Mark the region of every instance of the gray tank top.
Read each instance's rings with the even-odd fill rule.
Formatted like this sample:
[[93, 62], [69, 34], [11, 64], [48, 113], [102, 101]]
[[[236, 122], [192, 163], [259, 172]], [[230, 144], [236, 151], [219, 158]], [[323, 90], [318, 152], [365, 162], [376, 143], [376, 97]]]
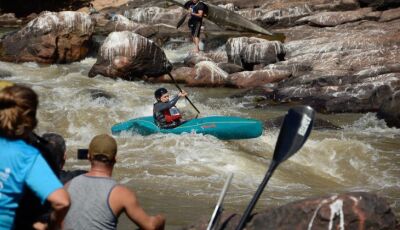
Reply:
[[71, 206], [64, 221], [64, 229], [69, 230], [92, 230], [96, 229], [103, 230], [114, 230], [117, 226], [117, 218], [112, 211], [108, 201], [111, 191], [117, 184], [117, 182], [111, 178], [99, 177], [92, 177], [84, 175], [81, 175], [72, 179], [67, 189], [71, 199]]

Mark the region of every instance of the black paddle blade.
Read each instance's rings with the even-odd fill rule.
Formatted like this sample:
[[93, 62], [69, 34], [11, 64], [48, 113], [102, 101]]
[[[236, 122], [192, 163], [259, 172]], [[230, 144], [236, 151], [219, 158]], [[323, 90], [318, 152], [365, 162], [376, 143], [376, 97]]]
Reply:
[[281, 129], [276, 145], [273, 157], [273, 161], [274, 161], [278, 164], [284, 161], [290, 157], [300, 149], [303, 145], [307, 139], [312, 129], [315, 113], [313, 109], [309, 106], [301, 106], [299, 107], [291, 108], [286, 115], [282, 124]]
[[177, 29], [184, 23], [186, 18], [188, 14], [186, 14], [188, 13], [184, 14], [180, 20], [178, 22], [176, 26]]

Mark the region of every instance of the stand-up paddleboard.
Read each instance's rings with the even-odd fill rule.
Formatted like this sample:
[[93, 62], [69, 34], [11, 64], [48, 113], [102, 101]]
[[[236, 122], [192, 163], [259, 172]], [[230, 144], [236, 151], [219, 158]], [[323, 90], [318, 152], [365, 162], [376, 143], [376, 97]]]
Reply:
[[[212, 4], [208, 2], [204, 2], [208, 7], [208, 11], [206, 19], [211, 21], [218, 25], [235, 27], [254, 32], [259, 33], [266, 35], [271, 36], [271, 39], [278, 40], [284, 40], [284, 34], [276, 34], [269, 31], [254, 23], [240, 15], [234, 12]], [[177, 5], [183, 7], [188, 0], [167, 0], [167, 1]]]
[[113, 135], [117, 135], [123, 132], [138, 134], [145, 136], [157, 133], [171, 133], [175, 134], [190, 133], [196, 133], [200, 134], [211, 135], [223, 140], [240, 139], [246, 139], [259, 137], [262, 133], [263, 129], [262, 122], [258, 120], [252, 119], [228, 116], [212, 116], [192, 119], [185, 122], [176, 128], [168, 129], [161, 129], [156, 125], [152, 116], [147, 116], [133, 119], [113, 125], [111, 129]]

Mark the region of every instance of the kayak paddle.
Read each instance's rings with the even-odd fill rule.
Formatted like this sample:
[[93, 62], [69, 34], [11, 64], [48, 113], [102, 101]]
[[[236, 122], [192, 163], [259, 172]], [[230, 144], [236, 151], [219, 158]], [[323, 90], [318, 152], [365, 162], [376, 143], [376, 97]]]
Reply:
[[177, 29], [184, 23], [188, 14], [189, 13], [185, 13], [182, 17], [178, 22], [176, 26]]
[[223, 211], [223, 207], [222, 204], [230, 184], [233, 177], [233, 173], [230, 173], [226, 181], [222, 191], [220, 195], [219, 199], [213, 213], [209, 223], [207, 227], [207, 230], [213, 230], [218, 228], [218, 225], [219, 219]]
[[282, 124], [275, 148], [273, 158], [271, 162], [268, 170], [262, 182], [259, 186], [256, 192], [241, 218], [236, 230], [242, 230], [244, 227], [251, 213], [264, 189], [274, 171], [279, 165], [281, 163], [290, 157], [300, 149], [303, 145], [307, 139], [312, 129], [315, 114], [313, 109], [308, 106], [301, 106], [289, 110], [287, 115], [286, 115]]
[[[169, 77], [171, 78], [175, 85], [178, 89], [181, 93], [182, 91], [182, 90], [173, 77], [169, 71], [168, 73]], [[191, 101], [188, 97], [189, 96], [185, 96], [185, 97], [192, 106], [198, 113], [199, 115], [200, 113], [200, 112], [196, 107]]]

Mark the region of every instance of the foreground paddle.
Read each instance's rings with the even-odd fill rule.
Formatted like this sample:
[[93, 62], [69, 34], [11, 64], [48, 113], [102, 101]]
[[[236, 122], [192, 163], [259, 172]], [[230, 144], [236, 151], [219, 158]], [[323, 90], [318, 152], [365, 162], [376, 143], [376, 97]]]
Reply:
[[233, 173], [230, 173], [226, 181], [222, 191], [220, 195], [219, 199], [213, 213], [209, 223], [207, 227], [207, 230], [211, 230], [218, 229], [218, 225], [219, 219], [223, 211], [223, 207], [222, 204], [230, 184], [233, 177]]
[[[173, 77], [170, 72], [168, 74], [170, 78], [171, 78], [175, 85], [181, 93], [182, 91], [182, 90]], [[192, 106], [198, 113], [199, 115], [200, 113], [200, 112], [196, 107], [186, 95], [185, 97]]]
[[300, 149], [303, 145], [307, 139], [312, 129], [314, 118], [314, 111], [311, 107], [307, 106], [303, 106], [301, 107], [293, 108], [289, 110], [283, 121], [276, 145], [272, 161], [266, 174], [263, 180], [245, 211], [236, 230], [242, 230], [247, 222], [248, 218], [250, 215], [264, 189], [274, 171], [279, 165], [281, 163], [290, 157]]

